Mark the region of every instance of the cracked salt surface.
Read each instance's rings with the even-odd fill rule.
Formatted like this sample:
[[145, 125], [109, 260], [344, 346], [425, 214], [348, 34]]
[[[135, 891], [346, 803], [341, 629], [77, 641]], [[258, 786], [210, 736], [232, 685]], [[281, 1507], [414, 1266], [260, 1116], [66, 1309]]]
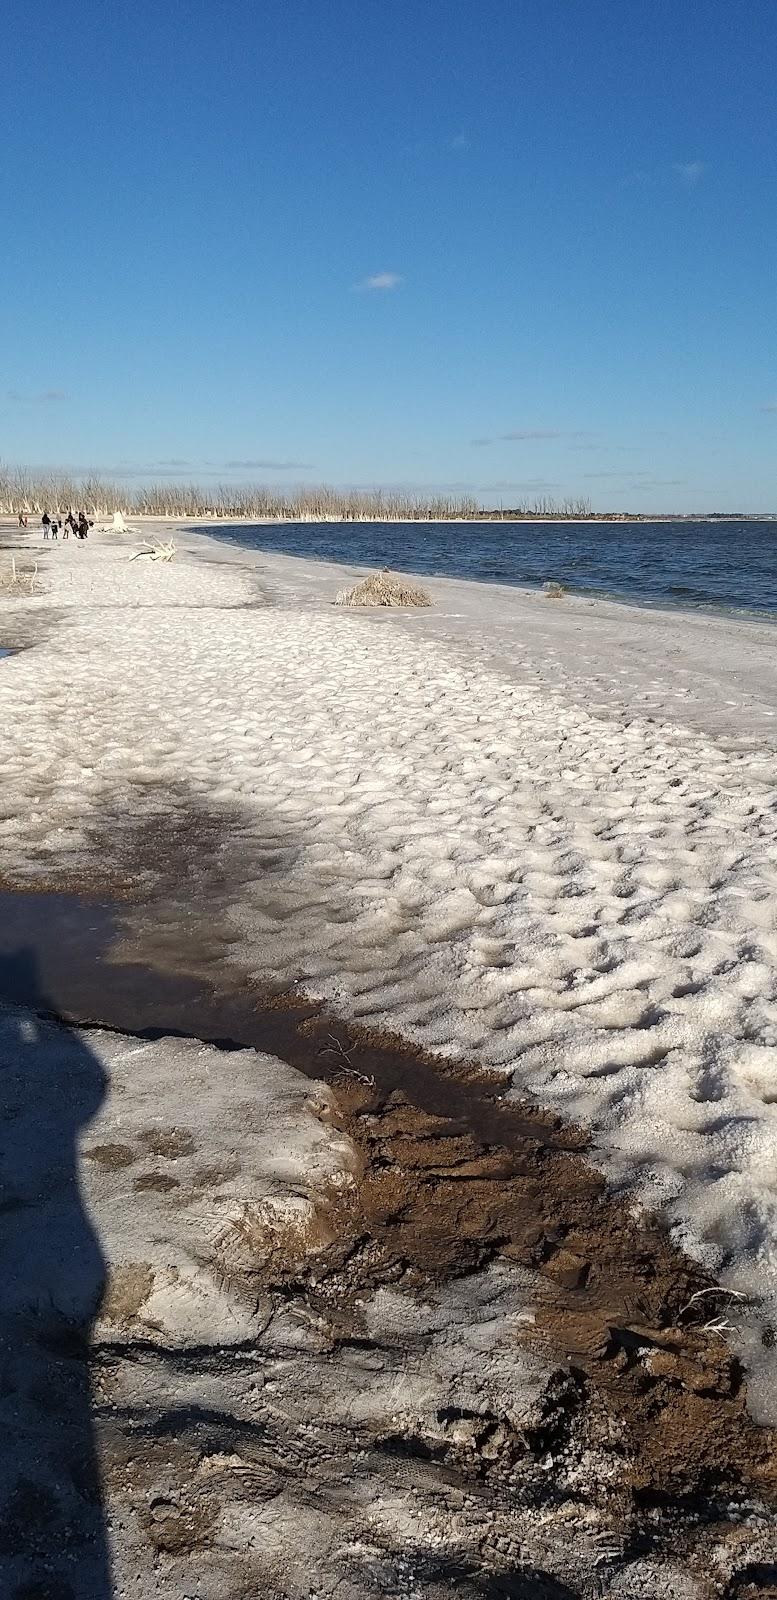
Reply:
[[[367, 1023], [388, 1026], [450, 1057], [470, 1056], [505, 1073], [514, 1091], [591, 1125], [601, 1167], [624, 1193], [661, 1209], [685, 1246], [756, 1305], [744, 1336], [757, 1410], [777, 1419], [777, 1384], [760, 1335], [777, 1315], [777, 1183], [774, 1164], [777, 1096], [777, 796], [774, 753], [753, 739], [742, 749], [676, 722], [586, 709], [580, 678], [569, 696], [555, 668], [538, 684], [466, 659], [466, 652], [407, 624], [305, 608], [242, 609], [256, 594], [238, 565], [130, 566], [123, 552], [96, 547], [89, 563], [49, 564], [52, 604], [76, 604], [48, 644], [4, 664], [0, 685], [4, 761], [0, 868], [17, 882], [84, 871], [93, 827], [105, 811], [151, 820], [183, 780], [198, 803], [226, 816], [219, 861], [233, 891], [222, 911], [234, 965], [255, 982], [285, 977]], [[737, 622], [717, 624], [736, 679]], [[173, 950], [181, 927], [174, 913], [158, 947]], [[574, 676], [574, 629], [566, 644], [565, 670]], [[623, 630], [639, 627], [639, 615], [624, 611]]]

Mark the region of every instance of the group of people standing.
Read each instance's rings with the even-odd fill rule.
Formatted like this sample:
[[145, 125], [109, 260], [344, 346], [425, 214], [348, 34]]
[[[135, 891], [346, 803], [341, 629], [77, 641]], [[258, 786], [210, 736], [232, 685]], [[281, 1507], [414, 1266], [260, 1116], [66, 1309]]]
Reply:
[[[70, 509], [64, 521], [60, 518], [51, 519], [45, 510], [41, 519], [44, 541], [50, 537], [57, 540], [61, 531], [63, 539], [68, 539], [71, 529], [75, 538], [83, 540], [87, 538], [90, 524], [83, 509], [79, 514], [78, 519]], [[24, 525], [20, 514], [20, 526], [26, 525], [26, 518]]]

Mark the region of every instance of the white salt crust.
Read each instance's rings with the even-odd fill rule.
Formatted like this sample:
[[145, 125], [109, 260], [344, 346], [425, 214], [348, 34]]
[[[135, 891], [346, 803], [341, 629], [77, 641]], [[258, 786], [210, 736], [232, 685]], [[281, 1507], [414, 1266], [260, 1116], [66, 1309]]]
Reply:
[[128, 563], [124, 547], [61, 548], [46, 559], [50, 592], [34, 609], [66, 608], [41, 645], [0, 663], [3, 782], [0, 798], [0, 870], [34, 877], [80, 867], [92, 824], [107, 812], [142, 818], [180, 788], [224, 821], [223, 867], [234, 888], [221, 912], [229, 927], [234, 961], [256, 980], [282, 975], [362, 1021], [389, 1027], [449, 1057], [470, 1056], [505, 1073], [506, 1092], [540, 1102], [592, 1127], [595, 1159], [623, 1194], [662, 1210], [685, 1247], [756, 1304], [743, 1335], [754, 1369], [753, 1404], [777, 1421], [777, 1388], [757, 1332], [777, 1311], [777, 797], [774, 752], [751, 738], [743, 748], [672, 721], [592, 711], [559, 683], [528, 684], [393, 616], [378, 623], [309, 604], [259, 607], [249, 560], [206, 565], [182, 553], [171, 566]]

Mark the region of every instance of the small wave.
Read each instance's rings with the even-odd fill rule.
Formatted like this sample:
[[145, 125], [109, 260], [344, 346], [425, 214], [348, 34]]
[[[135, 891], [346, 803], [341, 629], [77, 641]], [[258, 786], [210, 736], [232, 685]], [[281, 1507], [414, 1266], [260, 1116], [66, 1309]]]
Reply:
[[607, 596], [641, 605], [673, 605], [755, 615], [772, 622], [777, 608], [777, 581], [774, 570], [775, 525], [757, 522], [660, 524], [636, 523], [531, 524], [494, 521], [486, 524], [435, 523], [407, 524], [314, 523], [211, 526], [209, 532], [231, 542], [329, 561], [391, 566], [403, 571], [519, 586], [539, 586], [549, 578], [580, 594]]

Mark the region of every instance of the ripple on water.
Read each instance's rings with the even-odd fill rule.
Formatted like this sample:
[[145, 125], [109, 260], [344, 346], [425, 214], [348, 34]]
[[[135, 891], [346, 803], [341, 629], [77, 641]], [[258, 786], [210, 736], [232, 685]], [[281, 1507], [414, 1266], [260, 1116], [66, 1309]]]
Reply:
[[728, 521], [534, 523], [527, 521], [380, 523], [353, 522], [213, 525], [203, 531], [230, 543], [322, 560], [392, 568], [432, 576], [444, 576], [519, 586], [540, 586], [551, 579], [574, 591], [651, 606], [732, 611], [777, 620], [777, 582], [775, 578], [776, 522], [732, 518]]

